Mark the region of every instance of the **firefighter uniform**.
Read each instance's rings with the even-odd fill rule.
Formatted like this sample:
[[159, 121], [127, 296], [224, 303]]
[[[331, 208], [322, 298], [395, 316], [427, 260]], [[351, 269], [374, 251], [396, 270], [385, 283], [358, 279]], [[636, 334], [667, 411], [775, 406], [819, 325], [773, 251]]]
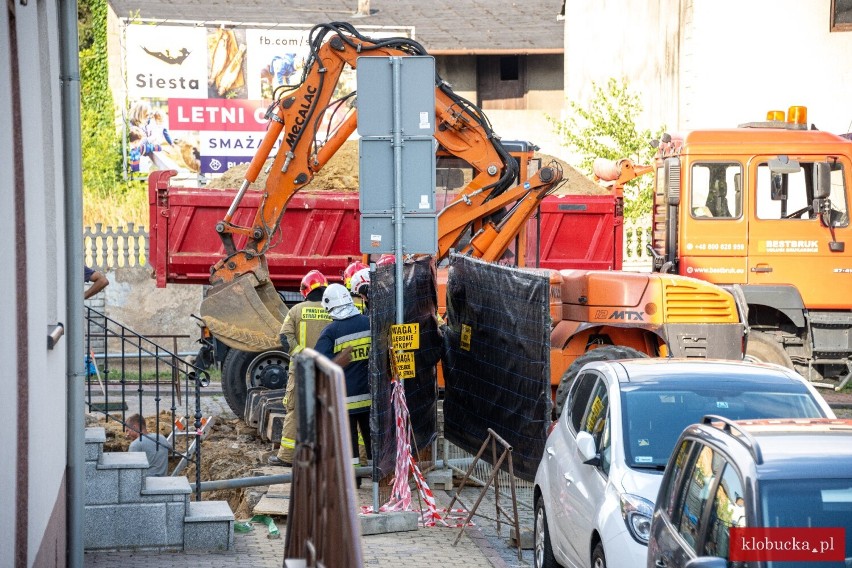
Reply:
[[[314, 347], [322, 331], [332, 321], [327, 310], [323, 307], [321, 301], [317, 299], [302, 302], [291, 308], [282, 325], [281, 334], [285, 336], [289, 345], [291, 358], [307, 347]], [[297, 426], [296, 405], [295, 364], [290, 364], [284, 402], [286, 411], [283, 426], [281, 442], [277, 457], [284, 462], [292, 463], [294, 455]], [[321, 299], [321, 293], [317, 295]]]
[[345, 319], [334, 320], [322, 331], [315, 348], [318, 352], [331, 359], [346, 348], [351, 348], [351, 361], [344, 369], [346, 388], [346, 407], [349, 415], [352, 452], [352, 461], [355, 466], [359, 464], [358, 429], [359, 425], [364, 441], [368, 460], [372, 459], [369, 420], [371, 401], [368, 364], [371, 343], [370, 320], [366, 315], [358, 313]]

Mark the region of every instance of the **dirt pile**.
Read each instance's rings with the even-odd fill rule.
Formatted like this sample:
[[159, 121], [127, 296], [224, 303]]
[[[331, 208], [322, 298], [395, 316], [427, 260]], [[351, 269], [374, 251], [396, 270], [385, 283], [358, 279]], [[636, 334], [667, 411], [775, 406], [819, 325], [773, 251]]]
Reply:
[[[232, 479], [251, 476], [256, 469], [266, 465], [266, 460], [272, 451], [270, 445], [261, 441], [256, 435], [256, 430], [237, 419], [224, 420], [217, 418], [207, 438], [203, 441], [201, 449], [201, 481]], [[251, 510], [257, 500], [256, 494], [259, 487], [205, 492], [202, 500], [224, 500], [228, 502], [237, 519], [244, 519], [251, 516]], [[104, 451], [116, 452], [127, 451], [130, 442], [124, 434], [121, 423], [113, 419], [106, 421], [102, 418], [90, 421], [89, 425], [104, 427], [107, 439], [104, 445]], [[169, 411], [161, 411], [159, 432], [167, 437], [171, 432], [171, 420]], [[193, 463], [180, 474], [187, 477], [192, 484], [196, 479], [196, 469]], [[146, 418], [147, 429], [152, 433], [157, 426], [154, 416]], [[185, 438], [179, 438], [176, 450], [187, 453], [188, 449], [184, 444]], [[180, 458], [170, 458], [169, 463], [169, 472], [173, 471]]]
[[[340, 149], [316, 175], [308, 187], [312, 191], [332, 190], [337, 191], [358, 191], [359, 173], [358, 140], [349, 140], [344, 143]], [[600, 186], [564, 161], [548, 154], [536, 153], [535, 158], [541, 158], [542, 166], [546, 166], [555, 160], [562, 168], [564, 181], [554, 194], [559, 195], [579, 194], [583, 195], [606, 194], [608, 190]], [[222, 176], [211, 181], [206, 187], [213, 189], [239, 188], [249, 167], [246, 163], [227, 170]], [[264, 187], [267, 176], [264, 169], [272, 163], [271, 157], [253, 185], [254, 189]]]

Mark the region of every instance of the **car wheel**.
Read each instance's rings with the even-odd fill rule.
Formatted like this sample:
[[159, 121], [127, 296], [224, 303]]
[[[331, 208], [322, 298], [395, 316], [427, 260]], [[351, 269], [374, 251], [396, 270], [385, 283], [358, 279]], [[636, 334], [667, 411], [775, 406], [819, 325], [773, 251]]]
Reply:
[[604, 550], [602, 545], [599, 541], [595, 547], [592, 553], [592, 568], [606, 568], [607, 565]]
[[543, 499], [540, 495], [536, 501], [534, 523], [534, 564], [535, 568], [558, 568], [559, 564], [555, 560], [553, 553], [548, 529]]
[[775, 334], [757, 331], [751, 331], [748, 338], [746, 353], [744, 359], [751, 362], [762, 362], [779, 364], [788, 368], [793, 369], [793, 365], [789, 356], [784, 350], [781, 343], [776, 340]]
[[561, 414], [564, 403], [573, 380], [577, 375], [580, 369], [587, 363], [594, 361], [602, 361], [617, 360], [637, 358], [644, 358], [648, 355], [631, 347], [621, 346], [611, 346], [607, 345], [586, 352], [576, 358], [568, 368], [562, 377], [556, 392], [556, 417], [558, 418]]

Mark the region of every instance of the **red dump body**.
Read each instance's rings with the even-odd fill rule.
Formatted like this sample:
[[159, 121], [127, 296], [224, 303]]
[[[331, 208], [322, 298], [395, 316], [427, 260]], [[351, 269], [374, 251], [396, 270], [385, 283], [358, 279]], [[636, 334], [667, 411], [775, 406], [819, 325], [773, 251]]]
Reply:
[[[208, 284], [209, 267], [224, 257], [224, 248], [215, 229], [216, 223], [223, 219], [235, 196], [236, 189], [207, 189], [169, 186], [171, 171], [156, 171], [149, 176], [150, 254], [158, 288], [169, 283]], [[361, 258], [359, 247], [359, 197], [357, 192], [306, 189], [294, 195], [280, 221], [280, 230], [266, 256], [271, 278], [277, 289], [296, 291], [303, 276], [309, 270], [318, 269], [331, 279], [339, 281], [343, 271], [350, 262]], [[540, 266], [544, 268], [621, 269], [622, 219], [616, 215], [617, 200], [611, 195], [547, 197], [541, 204]], [[232, 220], [240, 226], [251, 226], [261, 199], [261, 191], [248, 190]], [[528, 226], [527, 265], [536, 266], [536, 219], [531, 219]], [[244, 243], [237, 239], [235, 244], [239, 249]]]

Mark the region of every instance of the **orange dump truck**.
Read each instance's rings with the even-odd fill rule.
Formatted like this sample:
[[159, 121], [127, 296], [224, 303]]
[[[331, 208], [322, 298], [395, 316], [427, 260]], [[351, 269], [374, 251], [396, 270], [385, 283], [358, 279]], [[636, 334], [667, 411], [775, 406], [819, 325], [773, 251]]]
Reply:
[[742, 124], [738, 128], [692, 131], [680, 137], [664, 136], [657, 155], [652, 251], [655, 271], [689, 276], [741, 291], [748, 310], [747, 359], [779, 363], [796, 371], [816, 383], [842, 389], [852, 375], [852, 250], [845, 247], [852, 239], [849, 217], [850, 188], [852, 184], [852, 142], [847, 138], [808, 127], [805, 107], [791, 107], [788, 112], [771, 111], [765, 121]]

